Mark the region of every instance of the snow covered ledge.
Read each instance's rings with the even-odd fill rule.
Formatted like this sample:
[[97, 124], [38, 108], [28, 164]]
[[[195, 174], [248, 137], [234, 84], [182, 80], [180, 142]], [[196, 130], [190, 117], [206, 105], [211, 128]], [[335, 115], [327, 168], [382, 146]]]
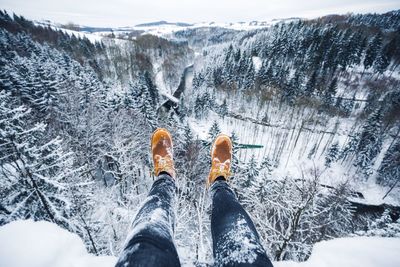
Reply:
[[[116, 257], [95, 256], [88, 253], [81, 239], [75, 234], [69, 232], [52, 223], [43, 221], [35, 222], [31, 220], [25, 220], [23, 221], [15, 221], [0, 227], [0, 266], [16, 267], [113, 267], [116, 262]], [[275, 262], [274, 267], [357, 267], [396, 267], [400, 266], [400, 258], [398, 253], [400, 250], [400, 238], [360, 237], [343, 238], [320, 242], [315, 245], [312, 255], [308, 261], [300, 263], [294, 262]]]
[[323, 241], [316, 244], [313, 249], [312, 254], [308, 261], [300, 263], [294, 262], [275, 262], [274, 267], [396, 267], [400, 266], [400, 259], [399, 255], [400, 247], [400, 238], [366, 237], [353, 237], [351, 238], [340, 238], [327, 241]]
[[116, 257], [96, 256], [88, 253], [83, 242], [78, 235], [71, 233], [55, 224], [45, 221], [22, 220], [15, 221], [0, 227], [0, 266], [9, 267], [104, 267], [110, 267], [115, 265], [116, 261]]

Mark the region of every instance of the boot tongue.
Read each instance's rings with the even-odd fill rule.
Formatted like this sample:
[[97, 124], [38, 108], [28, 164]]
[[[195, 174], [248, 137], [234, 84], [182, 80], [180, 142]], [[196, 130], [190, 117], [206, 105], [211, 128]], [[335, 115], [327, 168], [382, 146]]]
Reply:
[[158, 154], [154, 156], [155, 162], [156, 160], [156, 165], [155, 170], [156, 168], [156, 173], [159, 173], [164, 171], [171, 175], [174, 179], [175, 177], [175, 170], [172, 159], [169, 156], [163, 157]]

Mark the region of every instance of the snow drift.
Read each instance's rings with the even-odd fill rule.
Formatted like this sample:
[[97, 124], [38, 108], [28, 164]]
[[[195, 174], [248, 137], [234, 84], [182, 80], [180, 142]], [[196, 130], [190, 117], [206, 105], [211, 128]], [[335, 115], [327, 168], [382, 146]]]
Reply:
[[[0, 266], [11, 267], [93, 267], [111, 267], [115, 265], [116, 261], [116, 257], [106, 256], [95, 256], [88, 253], [81, 239], [75, 234], [69, 232], [52, 223], [44, 221], [20, 220], [22, 221], [15, 221], [0, 227]], [[400, 266], [400, 259], [397, 252], [400, 251], [400, 238], [364, 237], [355, 237], [353, 238], [343, 238], [320, 242], [315, 245], [311, 256], [308, 261], [300, 263], [294, 262], [275, 262], [273, 266], [280, 267], [356, 267], [360, 266], [367, 267], [383, 266], [388, 267], [395, 267]]]
[[44, 221], [35, 222], [32, 220], [15, 221], [0, 227], [0, 266], [7, 267], [99, 267], [114, 266], [116, 262], [116, 258], [109, 256], [95, 256], [88, 253], [83, 242], [78, 235], [69, 232], [52, 223]]

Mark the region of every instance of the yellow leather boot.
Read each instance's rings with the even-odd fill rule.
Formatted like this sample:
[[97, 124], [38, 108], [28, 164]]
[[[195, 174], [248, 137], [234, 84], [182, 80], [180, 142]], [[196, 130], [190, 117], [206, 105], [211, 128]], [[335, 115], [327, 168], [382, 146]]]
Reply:
[[152, 156], [154, 167], [154, 173], [157, 177], [161, 172], [165, 172], [169, 174], [172, 178], [176, 179], [176, 173], [174, 165], [173, 154], [173, 146], [171, 134], [166, 129], [162, 128], [157, 128], [154, 132], [151, 139], [151, 144]]
[[224, 134], [219, 134], [216, 138], [212, 146], [211, 151], [211, 157], [212, 163], [210, 171], [207, 182], [207, 185], [210, 186], [217, 178], [222, 176], [227, 180], [230, 175], [230, 171], [232, 156], [232, 143], [230, 137]]

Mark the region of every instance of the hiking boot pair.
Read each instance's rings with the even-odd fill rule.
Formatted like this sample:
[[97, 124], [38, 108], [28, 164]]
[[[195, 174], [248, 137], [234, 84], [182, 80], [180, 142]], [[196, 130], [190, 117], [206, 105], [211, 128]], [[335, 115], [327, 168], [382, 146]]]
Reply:
[[[154, 166], [154, 173], [157, 177], [161, 173], [168, 173], [172, 178], [176, 179], [176, 171], [174, 166], [173, 153], [173, 144], [171, 134], [165, 128], [159, 128], [154, 131], [151, 140], [152, 157]], [[230, 174], [230, 169], [232, 157], [232, 143], [230, 137], [224, 134], [219, 134], [216, 138], [213, 143], [211, 150], [211, 160], [212, 160], [210, 172], [207, 181], [207, 186], [210, 186], [217, 178], [221, 177], [226, 180], [227, 180]]]

